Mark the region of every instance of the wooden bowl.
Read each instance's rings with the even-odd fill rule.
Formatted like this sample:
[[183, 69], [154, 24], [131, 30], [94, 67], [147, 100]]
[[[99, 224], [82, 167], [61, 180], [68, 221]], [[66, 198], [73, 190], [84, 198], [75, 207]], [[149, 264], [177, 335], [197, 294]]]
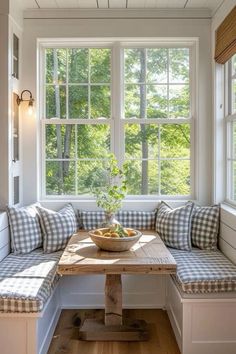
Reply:
[[[97, 231], [93, 230], [89, 232], [89, 235], [92, 240], [99, 248], [107, 251], [120, 252], [129, 250], [140, 238], [142, 234], [139, 230], [134, 230], [136, 233], [136, 235], [127, 237], [119, 238], [115, 238], [102, 236], [94, 234], [94, 231]], [[98, 230], [101, 230], [104, 234], [104, 232], [110, 230], [105, 228], [97, 229]]]

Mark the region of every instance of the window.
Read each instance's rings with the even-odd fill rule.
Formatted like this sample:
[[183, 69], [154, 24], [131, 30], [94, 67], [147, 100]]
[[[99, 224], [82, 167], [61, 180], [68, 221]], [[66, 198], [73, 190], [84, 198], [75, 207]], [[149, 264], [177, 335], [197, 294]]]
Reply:
[[226, 136], [227, 146], [227, 198], [229, 201], [236, 202], [236, 55], [225, 64], [226, 90], [226, 105], [225, 103], [226, 110], [226, 114], [225, 119], [227, 128], [226, 130], [227, 138]]
[[90, 196], [91, 186], [102, 186], [107, 178], [106, 160], [110, 151], [114, 152], [120, 164], [126, 162], [128, 166], [128, 194], [132, 196], [144, 195], [148, 196], [185, 198], [192, 197], [194, 192], [193, 181], [193, 140], [192, 142], [194, 96], [193, 91], [193, 79], [194, 69], [192, 44], [175, 43], [174, 45], [165, 44], [121, 43], [116, 42], [91, 45], [78, 44], [73, 46], [67, 45], [63, 47], [44, 46], [42, 50], [43, 84], [40, 89], [43, 97], [41, 109], [42, 135], [42, 193], [43, 197], [58, 196]]

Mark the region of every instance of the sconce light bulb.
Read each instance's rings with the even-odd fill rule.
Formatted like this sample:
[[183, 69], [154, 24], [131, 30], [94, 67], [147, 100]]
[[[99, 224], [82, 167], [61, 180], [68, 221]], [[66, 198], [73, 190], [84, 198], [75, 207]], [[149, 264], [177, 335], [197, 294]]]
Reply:
[[28, 107], [28, 115], [30, 115], [30, 117], [33, 113], [33, 107], [34, 106], [30, 105]]

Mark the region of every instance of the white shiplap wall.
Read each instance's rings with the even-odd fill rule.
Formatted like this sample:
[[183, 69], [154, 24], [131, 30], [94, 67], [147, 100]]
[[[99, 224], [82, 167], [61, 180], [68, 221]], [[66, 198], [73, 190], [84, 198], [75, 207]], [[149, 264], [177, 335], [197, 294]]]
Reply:
[[8, 225], [8, 221], [6, 212], [2, 212], [1, 214], [0, 212], [0, 261], [8, 255], [10, 251], [9, 229]]
[[231, 207], [226, 205], [222, 205], [221, 210], [221, 218], [220, 231], [219, 246], [222, 251], [232, 262], [236, 264], [236, 210]]

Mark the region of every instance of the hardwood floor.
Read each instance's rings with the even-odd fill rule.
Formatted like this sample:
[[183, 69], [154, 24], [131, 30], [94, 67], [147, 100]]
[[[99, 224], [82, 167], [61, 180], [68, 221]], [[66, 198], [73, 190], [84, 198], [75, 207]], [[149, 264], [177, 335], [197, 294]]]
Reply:
[[103, 310], [63, 310], [57, 326], [49, 349], [48, 354], [180, 354], [166, 311], [160, 310], [152, 310], [124, 310], [124, 315], [125, 317], [142, 319], [147, 321], [149, 325], [150, 337], [149, 341], [145, 342], [87, 342], [78, 340], [78, 329], [79, 329], [78, 316], [83, 321], [84, 318], [101, 318], [105, 315]]

